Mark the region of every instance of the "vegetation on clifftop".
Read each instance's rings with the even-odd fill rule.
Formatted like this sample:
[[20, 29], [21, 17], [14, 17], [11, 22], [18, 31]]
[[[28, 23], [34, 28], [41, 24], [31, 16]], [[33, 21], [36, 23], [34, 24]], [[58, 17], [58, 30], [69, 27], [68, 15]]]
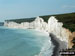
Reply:
[[[75, 31], [75, 13], [65, 13], [67, 14], [62, 14], [52, 15], [40, 16], [40, 17], [44, 19], [45, 22], [47, 22], [50, 16], [54, 16], [60, 21], [58, 22], [63, 22], [64, 25], [62, 26], [64, 27], [72, 31], [72, 32]], [[26, 18], [20, 19], [8, 20], [5, 21], [9, 21], [7, 22], [12, 21], [19, 23], [24, 22], [31, 22], [35, 20], [35, 16], [34, 18]]]
[[67, 14], [63, 14], [53, 15], [41, 16], [44, 20], [45, 21], [47, 22], [50, 16], [54, 16], [60, 21], [58, 22], [63, 22], [64, 25], [62, 26], [64, 27], [72, 31], [72, 32], [75, 31], [75, 13], [65, 13]]

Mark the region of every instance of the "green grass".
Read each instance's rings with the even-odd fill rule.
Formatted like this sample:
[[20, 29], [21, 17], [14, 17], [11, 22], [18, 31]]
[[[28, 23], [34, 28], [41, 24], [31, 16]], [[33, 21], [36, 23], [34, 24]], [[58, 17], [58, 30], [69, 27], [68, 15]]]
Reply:
[[[58, 22], [63, 22], [64, 25], [62, 26], [64, 27], [72, 31], [72, 32], [75, 31], [75, 13], [65, 13], [67, 14], [63, 14], [51, 15], [39, 16], [44, 19], [45, 22], [47, 22], [50, 16], [54, 16], [60, 21]], [[19, 23], [24, 22], [30, 22], [34, 21], [35, 17], [33, 18], [26, 18], [20, 19], [8, 20], [5, 21], [9, 21], [7, 22], [12, 21]]]
[[75, 13], [67, 13], [65, 14], [52, 15], [43, 16], [39, 16], [43, 18], [43, 19], [45, 19], [43, 20], [47, 22], [50, 16], [54, 16], [60, 21], [58, 22], [63, 22], [64, 25], [62, 26], [64, 27], [72, 31], [72, 32], [75, 31]]

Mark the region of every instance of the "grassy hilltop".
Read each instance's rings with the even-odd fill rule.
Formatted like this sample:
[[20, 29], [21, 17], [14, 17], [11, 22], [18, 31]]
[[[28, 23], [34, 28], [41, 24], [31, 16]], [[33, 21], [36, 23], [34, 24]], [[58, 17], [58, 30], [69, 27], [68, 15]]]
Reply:
[[[45, 22], [47, 22], [50, 16], [54, 16], [60, 21], [58, 22], [63, 22], [64, 25], [62, 26], [64, 27], [72, 31], [72, 32], [75, 31], [75, 13], [65, 13], [67, 14], [62, 14], [52, 15], [40, 16], [40, 17], [44, 19]], [[26, 18], [20, 19], [8, 20], [5, 21], [9, 21], [7, 22], [12, 21], [19, 23], [24, 22], [30, 22], [34, 21], [35, 17], [33, 18]]]
[[75, 31], [75, 13], [68, 13], [64, 14], [61, 14], [53, 15], [41, 16], [44, 20], [44, 21], [48, 22], [47, 21], [50, 16], [54, 16], [60, 21], [58, 22], [63, 22], [64, 25], [62, 26], [64, 27], [72, 31], [72, 32]]

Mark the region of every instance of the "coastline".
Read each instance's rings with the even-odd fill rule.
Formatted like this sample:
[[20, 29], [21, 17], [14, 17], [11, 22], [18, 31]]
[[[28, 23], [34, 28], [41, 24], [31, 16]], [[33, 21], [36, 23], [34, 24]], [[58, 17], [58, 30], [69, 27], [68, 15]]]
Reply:
[[[73, 44], [72, 43], [71, 41], [70, 38], [73, 38], [71, 37], [72, 35], [71, 31], [69, 31], [69, 30], [63, 27], [63, 23], [62, 22], [60, 22], [53, 16], [50, 17], [48, 20], [48, 22], [46, 22], [43, 20], [43, 18], [37, 17], [34, 21], [31, 22], [22, 22], [19, 24], [20, 23], [14, 22], [14, 21], [10, 21], [8, 22], [7, 20], [6, 22], [4, 23], [4, 26], [10, 27], [9, 28], [18, 28], [18, 29], [35, 29], [37, 31], [41, 32], [41, 33], [45, 33], [47, 35], [51, 37], [51, 41], [52, 41], [52, 43], [55, 45], [55, 47], [53, 51], [54, 54], [52, 56], [59, 56], [59, 52], [61, 49], [67, 49], [67, 48], [71, 48]], [[50, 32], [53, 32], [53, 33], [50, 33]], [[70, 41], [68, 41], [69, 39]], [[54, 34], [56, 34], [54, 35]], [[68, 42], [70, 42], [68, 43]], [[49, 33], [50, 33], [50, 34]], [[55, 36], [56, 35], [56, 36]]]
[[57, 38], [56, 37], [54, 34], [50, 33], [50, 35], [49, 35], [51, 38], [52, 43], [56, 46], [54, 48], [53, 55], [51, 56], [61, 56], [59, 53], [60, 50], [62, 49], [66, 49], [67, 48], [66, 43], [66, 42], [61, 41]]

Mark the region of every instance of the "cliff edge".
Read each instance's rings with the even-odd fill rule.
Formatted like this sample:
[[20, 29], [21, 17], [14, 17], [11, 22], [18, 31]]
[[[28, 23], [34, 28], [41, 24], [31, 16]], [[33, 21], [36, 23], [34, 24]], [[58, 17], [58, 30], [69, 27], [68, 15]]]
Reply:
[[51, 16], [48, 20], [48, 22], [46, 22], [43, 20], [44, 19], [40, 17], [36, 17], [32, 22], [25, 22], [17, 23], [13, 21], [6, 21], [4, 22], [4, 26], [11, 28], [15, 28], [28, 29], [34, 29], [46, 32], [54, 34], [60, 41], [63, 41], [67, 43], [67, 47], [65, 48], [73, 48], [71, 47], [75, 44], [72, 43], [73, 38], [75, 35], [74, 36], [75, 33], [72, 33], [70, 30], [63, 27], [63, 23], [62, 22], [58, 22], [60, 21], [58, 20], [53, 16]]

